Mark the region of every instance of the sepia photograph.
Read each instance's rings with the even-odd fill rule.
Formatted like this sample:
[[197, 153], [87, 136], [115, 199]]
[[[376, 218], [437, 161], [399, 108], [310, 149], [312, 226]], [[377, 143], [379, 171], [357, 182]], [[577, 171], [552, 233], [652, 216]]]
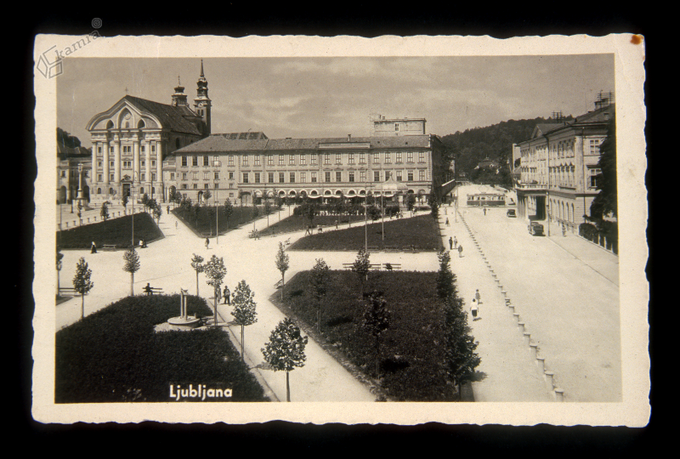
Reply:
[[645, 425], [649, 420], [648, 286], [644, 271], [648, 259], [643, 37], [637, 35], [520, 37], [501, 40], [484, 37], [152, 37], [104, 37], [93, 19], [91, 32], [80, 36], [38, 35], [35, 42], [36, 154], [35, 237], [33, 415], [38, 422], [261, 422], [276, 419], [316, 423], [472, 424]]

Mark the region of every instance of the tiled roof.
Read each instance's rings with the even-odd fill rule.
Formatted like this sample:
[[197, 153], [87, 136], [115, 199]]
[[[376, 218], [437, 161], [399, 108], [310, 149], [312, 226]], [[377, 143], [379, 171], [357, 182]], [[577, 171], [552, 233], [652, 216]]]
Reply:
[[201, 135], [201, 131], [194, 122], [188, 120], [193, 119], [198, 122], [201, 119], [188, 106], [174, 106], [160, 103], [132, 96], [126, 95], [123, 99], [158, 118], [162, 125], [176, 132]]
[[326, 138], [296, 138], [268, 139], [263, 133], [260, 137], [253, 139], [246, 139], [232, 138], [234, 134], [214, 134], [206, 138], [193, 143], [175, 151], [176, 154], [189, 153], [256, 151], [282, 151], [313, 150], [323, 149], [324, 145], [328, 147], [343, 147], [339, 149], [350, 149], [354, 145], [358, 148], [364, 148], [369, 144], [371, 149], [412, 147], [419, 148], [430, 148], [430, 135], [424, 135], [381, 137], [354, 137], [350, 139], [346, 137]]

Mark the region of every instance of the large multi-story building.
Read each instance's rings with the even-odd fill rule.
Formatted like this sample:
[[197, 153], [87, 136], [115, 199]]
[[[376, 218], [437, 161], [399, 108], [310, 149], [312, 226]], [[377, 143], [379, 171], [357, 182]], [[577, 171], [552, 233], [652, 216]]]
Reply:
[[169, 105], [127, 95], [107, 110], [94, 116], [87, 125], [92, 144], [90, 187], [90, 200], [96, 203], [107, 201], [120, 201], [123, 196], [138, 200], [145, 194], [160, 201], [167, 195], [167, 185], [164, 181], [163, 162], [173, 151], [210, 135], [211, 125], [211, 102], [208, 96], [208, 88], [201, 61], [200, 76], [197, 85], [197, 95], [193, 108], [189, 107], [184, 89], [179, 83]]
[[[221, 201], [228, 199], [248, 205], [263, 197], [304, 197], [327, 200], [342, 197], [363, 197], [368, 194], [401, 200], [408, 192], [423, 197], [433, 192], [438, 193], [446, 177], [442, 161], [443, 145], [438, 137], [431, 135], [386, 136], [330, 138], [270, 139], [260, 132], [216, 134], [175, 151], [169, 156], [164, 165], [165, 182], [175, 184], [173, 190], [200, 202], [206, 190]], [[388, 190], [383, 184], [389, 179], [400, 185], [403, 193], [397, 195], [395, 189]]]
[[518, 151], [520, 157], [519, 178], [515, 186], [518, 202], [518, 214], [527, 218], [555, 222], [572, 231], [577, 231], [579, 226], [590, 212], [590, 206], [594, 198], [598, 194], [597, 179], [601, 172], [598, 166], [600, 155], [600, 145], [607, 137], [609, 121], [615, 116], [615, 108], [610, 95], [600, 95], [595, 105], [595, 110], [572, 119], [537, 125], [530, 139], [513, 146], [514, 151]]
[[[193, 108], [189, 107], [184, 89], [180, 83], [175, 89], [171, 104], [163, 104], [127, 95], [107, 110], [94, 116], [87, 126], [92, 142], [90, 189], [90, 198], [92, 202], [120, 201], [123, 195], [138, 200], [145, 194], [164, 203], [177, 191], [197, 202], [203, 201], [206, 189], [222, 203], [227, 199], [244, 205], [251, 204], [266, 196], [306, 196], [312, 199], [336, 199], [340, 197], [382, 196], [402, 200], [406, 194], [412, 193], [423, 198], [432, 193], [441, 198], [441, 186], [450, 176], [448, 165], [443, 164], [443, 144], [437, 136], [425, 134], [425, 118], [386, 119], [382, 115], [373, 119], [373, 134], [368, 137], [270, 139], [262, 132], [211, 134], [211, 103], [202, 64]], [[384, 184], [389, 178], [390, 186]]]

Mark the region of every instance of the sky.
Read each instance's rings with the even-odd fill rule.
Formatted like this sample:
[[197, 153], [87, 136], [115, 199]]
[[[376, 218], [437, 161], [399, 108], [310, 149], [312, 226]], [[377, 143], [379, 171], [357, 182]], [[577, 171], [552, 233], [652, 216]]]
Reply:
[[[441, 136], [506, 121], [550, 116], [556, 111], [575, 116], [591, 111], [599, 91], [614, 92], [614, 54], [589, 54], [550, 56], [362, 57], [251, 57], [202, 59], [212, 105], [212, 133], [262, 131], [270, 138], [370, 136], [370, 116], [379, 114], [388, 118], [427, 118], [426, 132]], [[57, 122], [59, 127], [78, 137], [85, 147], [92, 146], [85, 126], [93, 116], [106, 110], [127, 94], [169, 104], [179, 78], [192, 105], [202, 62], [200, 58], [115, 58], [73, 57], [64, 59], [63, 73], [57, 76]]]

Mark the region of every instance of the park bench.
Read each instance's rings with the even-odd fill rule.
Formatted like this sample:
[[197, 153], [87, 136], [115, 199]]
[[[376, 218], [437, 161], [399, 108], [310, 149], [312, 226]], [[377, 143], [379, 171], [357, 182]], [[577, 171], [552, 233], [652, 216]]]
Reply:
[[156, 287], [148, 287], [150, 288], [144, 287], [143, 291], [144, 290], [147, 296], [150, 296], [156, 294], [162, 294], [163, 292], [162, 288]]
[[401, 270], [401, 264], [397, 263], [384, 263], [383, 265], [385, 270], [389, 271], [400, 270]]
[[[369, 265], [369, 269], [372, 270], [380, 270], [381, 268], [381, 264], [379, 263], [372, 263]], [[343, 268], [346, 269], [351, 270], [354, 264], [355, 263], [343, 263]]]
[[109, 251], [117, 250], [115, 249], [117, 248], [115, 244], [103, 244], [100, 248], [100, 250]]
[[75, 296], [77, 293], [74, 287], [59, 287], [59, 294], [66, 294]]

